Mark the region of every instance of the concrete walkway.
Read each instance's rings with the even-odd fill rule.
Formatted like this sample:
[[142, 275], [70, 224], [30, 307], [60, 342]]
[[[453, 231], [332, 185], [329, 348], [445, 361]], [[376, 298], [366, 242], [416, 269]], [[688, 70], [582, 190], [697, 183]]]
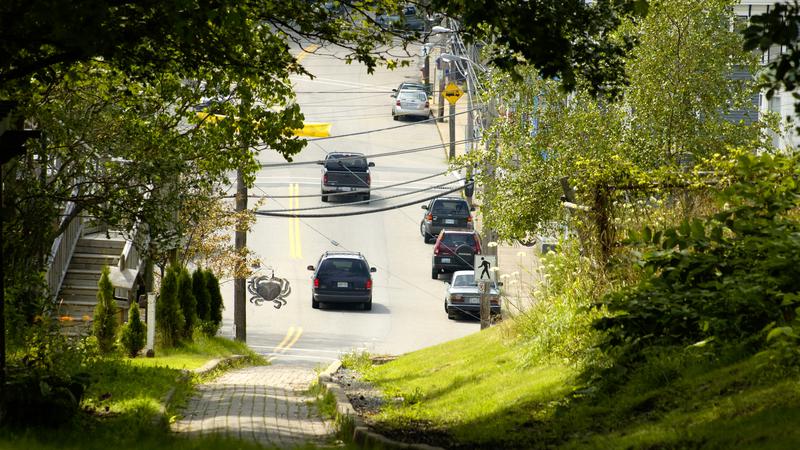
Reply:
[[312, 369], [282, 364], [278, 365], [247, 367], [230, 371], [208, 384], [201, 384], [183, 412], [183, 418], [172, 425], [173, 431], [190, 435], [221, 434], [248, 440], [253, 440], [267, 446], [290, 448], [307, 443], [325, 444], [333, 438], [333, 426], [321, 418], [313, 405], [308, 403], [314, 399], [303, 393], [317, 377]]

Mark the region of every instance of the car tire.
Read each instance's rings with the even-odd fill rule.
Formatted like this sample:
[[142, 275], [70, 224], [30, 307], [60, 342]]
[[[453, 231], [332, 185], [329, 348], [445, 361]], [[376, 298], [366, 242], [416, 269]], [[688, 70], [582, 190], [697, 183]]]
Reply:
[[324, 202], [328, 202], [328, 196], [326, 195], [321, 195], [321, 201]]
[[392, 116], [393, 120], [398, 121], [399, 121], [399, 117], [398, 116], [393, 114]]
[[362, 306], [364, 311], [371, 311], [372, 309], [372, 300], [370, 299], [369, 301], [363, 304], [363, 306]]
[[370, 200], [370, 194], [367, 194], [363, 196], [363, 201], [367, 202], [367, 205]]
[[432, 270], [432, 279], [437, 280], [438, 280], [438, 272], [434, 267]]
[[456, 314], [450, 309], [448, 308], [446, 308], [447, 316], [449, 320], [453, 320], [457, 318]]
[[425, 230], [424, 223], [420, 222], [420, 232], [423, 238], [424, 243], [426, 243], [426, 244], [431, 242], [431, 237]]
[[312, 308], [315, 309], [319, 309], [320, 305], [318, 301], [317, 301], [312, 298]]

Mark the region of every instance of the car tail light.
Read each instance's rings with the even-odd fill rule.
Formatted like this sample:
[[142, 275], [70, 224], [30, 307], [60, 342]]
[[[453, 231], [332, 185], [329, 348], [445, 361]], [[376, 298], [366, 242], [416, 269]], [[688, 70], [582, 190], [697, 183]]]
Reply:
[[365, 286], [367, 290], [370, 290], [372, 287], [372, 280], [370, 279], [369, 278], [366, 282], [366, 286]]
[[480, 242], [476, 240], [475, 243], [475, 252], [476, 254], [480, 254], [481, 252], [481, 247]]
[[495, 297], [496, 298], [490, 298], [490, 303], [494, 305], [495, 305], [499, 304], [499, 299]]
[[319, 278], [315, 278], [313, 282], [314, 288], [319, 288], [320, 284]]
[[427, 219], [425, 220], [432, 221], [433, 219], [433, 218], [432, 214], [427, 214], [425, 218]]
[[439, 255], [440, 250], [440, 246], [438, 241], [434, 247], [433, 251], [434, 255]]
[[397, 100], [396, 102], [396, 106], [401, 106], [401, 104], [400, 100]]
[[329, 175], [325, 174], [323, 176], [323, 184], [327, 184], [328, 182], [328, 176]]
[[427, 100], [425, 103], [425, 108], [429, 108], [430, 106], [429, 102]]
[[466, 220], [467, 223], [471, 223], [472, 221], [472, 217], [470, 216], [468, 216]]
[[366, 176], [366, 184], [369, 186], [371, 183], [371, 176], [372, 175], [368, 174]]
[[463, 296], [461, 295], [452, 295], [450, 298], [451, 302], [463, 302], [464, 300]]

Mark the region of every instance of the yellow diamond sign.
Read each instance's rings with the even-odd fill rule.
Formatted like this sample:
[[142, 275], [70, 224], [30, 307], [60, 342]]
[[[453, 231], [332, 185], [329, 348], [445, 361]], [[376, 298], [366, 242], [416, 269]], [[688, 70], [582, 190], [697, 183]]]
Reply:
[[444, 97], [453, 105], [460, 99], [464, 92], [454, 83], [450, 82], [445, 88], [443, 92]]

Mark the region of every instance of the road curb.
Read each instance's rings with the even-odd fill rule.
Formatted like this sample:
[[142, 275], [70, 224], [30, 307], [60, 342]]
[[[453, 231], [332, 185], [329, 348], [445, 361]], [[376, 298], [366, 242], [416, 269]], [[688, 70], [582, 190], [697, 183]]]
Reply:
[[369, 429], [353, 407], [341, 386], [332, 379], [332, 375], [342, 366], [341, 361], [337, 360], [330, 364], [318, 377], [319, 384], [334, 396], [336, 403], [336, 424], [344, 434], [348, 434], [352, 430], [351, 440], [358, 446], [363, 449], [408, 450], [445, 450], [440, 447], [431, 446], [426, 444], [412, 444], [400, 442], [386, 437]]

